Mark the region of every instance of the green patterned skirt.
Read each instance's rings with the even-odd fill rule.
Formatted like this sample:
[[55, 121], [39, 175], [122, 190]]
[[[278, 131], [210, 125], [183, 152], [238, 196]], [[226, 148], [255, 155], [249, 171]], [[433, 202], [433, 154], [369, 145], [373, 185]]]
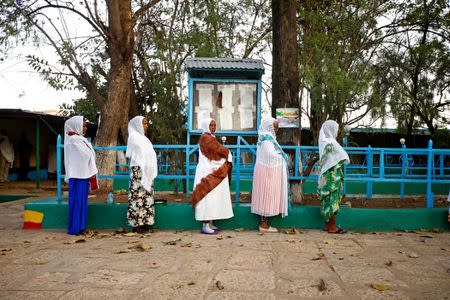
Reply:
[[326, 171], [321, 177], [319, 181], [318, 192], [321, 203], [321, 214], [325, 219], [327, 223], [335, 213], [339, 211], [339, 206], [343, 196], [343, 190], [344, 170], [343, 166], [345, 161], [341, 161], [336, 165], [332, 168]]

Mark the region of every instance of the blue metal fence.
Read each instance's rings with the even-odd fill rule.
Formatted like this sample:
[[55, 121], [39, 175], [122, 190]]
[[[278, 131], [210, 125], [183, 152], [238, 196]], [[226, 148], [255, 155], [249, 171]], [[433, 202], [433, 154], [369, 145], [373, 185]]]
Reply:
[[[374, 182], [391, 182], [400, 183], [400, 197], [403, 198], [405, 193], [405, 183], [426, 183], [427, 208], [433, 208], [433, 201], [432, 184], [450, 184], [450, 149], [433, 149], [433, 144], [430, 139], [427, 149], [409, 149], [404, 146], [400, 148], [352, 147], [344, 147], [351, 159], [351, 163], [345, 167], [344, 193], [346, 183], [354, 181], [366, 182], [366, 197], [371, 199]], [[157, 178], [184, 180], [186, 184], [185, 196], [189, 196], [189, 183], [194, 180], [198, 149], [198, 145], [153, 145], [158, 155], [159, 167], [159, 174]], [[233, 177], [236, 181], [235, 192], [235, 201], [238, 205], [241, 188], [240, 183], [241, 179], [251, 179], [253, 175], [253, 168], [256, 156], [256, 145], [251, 145], [242, 137], [238, 136], [236, 145], [226, 145], [233, 154]], [[287, 152], [290, 158], [290, 180], [296, 180], [317, 181], [317, 162], [313, 168], [313, 172], [307, 177], [302, 175], [306, 168], [309, 159], [318, 154], [318, 146], [282, 146], [283, 150]], [[57, 192], [58, 200], [61, 201], [62, 197], [61, 183], [64, 177], [62, 173], [62, 152], [64, 147], [61, 137], [58, 135], [57, 146]], [[116, 170], [115, 174], [100, 174], [98, 178], [128, 178], [128, 172]], [[126, 151], [126, 146], [117, 146], [115, 147], [93, 147], [97, 151], [113, 150], [118, 151]], [[128, 165], [118, 163], [117, 167], [124, 167]]]

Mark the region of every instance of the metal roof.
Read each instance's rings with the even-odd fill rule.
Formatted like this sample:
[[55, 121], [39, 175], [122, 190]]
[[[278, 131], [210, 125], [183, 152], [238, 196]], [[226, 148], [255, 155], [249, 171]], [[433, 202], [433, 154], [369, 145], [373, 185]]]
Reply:
[[48, 120], [63, 121], [64, 121], [69, 118], [68, 117], [59, 115], [48, 114], [43, 112], [18, 109], [12, 108], [14, 109], [0, 108], [0, 118], [44, 118]]
[[186, 61], [186, 70], [195, 69], [228, 69], [249, 70], [253, 70], [264, 71], [264, 65], [262, 60], [258, 59], [248, 59], [226, 58], [203, 58], [198, 57], [194, 58], [188, 58]]

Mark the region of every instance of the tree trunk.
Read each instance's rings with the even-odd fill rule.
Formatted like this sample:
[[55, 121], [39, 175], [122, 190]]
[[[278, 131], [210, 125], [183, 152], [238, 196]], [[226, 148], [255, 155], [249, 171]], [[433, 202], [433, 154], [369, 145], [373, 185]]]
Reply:
[[[298, 55], [296, 14], [297, 10], [295, 0], [272, 0], [272, 17], [273, 39], [273, 58], [272, 81], [272, 115], [276, 115], [276, 108], [297, 108], [301, 111], [299, 96], [299, 78]], [[281, 137], [280, 142], [283, 144], [290, 143], [296, 145], [300, 145], [301, 130], [297, 129], [283, 129], [279, 131]], [[294, 201], [301, 201], [301, 190], [300, 182], [296, 182], [291, 185], [293, 198]], [[301, 167], [301, 161], [299, 157], [300, 165]]]
[[[101, 110], [102, 116], [102, 120], [96, 140], [96, 146], [116, 146], [119, 132], [119, 128], [125, 118], [128, 118], [128, 114], [130, 99], [131, 76], [132, 70], [132, 61], [134, 49], [134, 36], [131, 4], [131, 0], [123, 0], [119, 1], [111, 0], [107, 0], [108, 14], [108, 29], [109, 33], [108, 50], [111, 60], [111, 76], [109, 84], [108, 97], [107, 101]], [[116, 151], [101, 151], [97, 153], [97, 165], [99, 169], [99, 174], [110, 175], [114, 174], [114, 170], [116, 159]], [[112, 189], [113, 180], [102, 180], [101, 185], [102, 189], [107, 190]]]

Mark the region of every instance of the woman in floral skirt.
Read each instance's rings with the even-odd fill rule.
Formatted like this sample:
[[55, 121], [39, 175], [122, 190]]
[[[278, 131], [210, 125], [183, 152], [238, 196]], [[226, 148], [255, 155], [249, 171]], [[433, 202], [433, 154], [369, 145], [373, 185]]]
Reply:
[[157, 175], [157, 156], [150, 141], [145, 135], [148, 129], [148, 122], [143, 116], [138, 116], [129, 121], [128, 128], [129, 137], [128, 137], [126, 157], [130, 159], [130, 185], [128, 199], [127, 221], [129, 225], [133, 227], [133, 232], [141, 233], [149, 230], [150, 226], [154, 224], [154, 218], [155, 214], [154, 207], [154, 195], [153, 184], [154, 180]]
[[343, 186], [344, 174], [343, 167], [350, 162], [348, 154], [336, 140], [339, 128], [338, 123], [332, 120], [326, 120], [322, 126], [319, 135], [319, 147], [320, 163], [318, 189], [319, 198], [321, 201], [321, 214], [325, 219], [326, 225], [325, 229], [330, 233], [335, 233], [340, 234], [345, 233], [345, 230], [336, 226], [336, 215], [339, 210], [339, 206], [343, 196]]

